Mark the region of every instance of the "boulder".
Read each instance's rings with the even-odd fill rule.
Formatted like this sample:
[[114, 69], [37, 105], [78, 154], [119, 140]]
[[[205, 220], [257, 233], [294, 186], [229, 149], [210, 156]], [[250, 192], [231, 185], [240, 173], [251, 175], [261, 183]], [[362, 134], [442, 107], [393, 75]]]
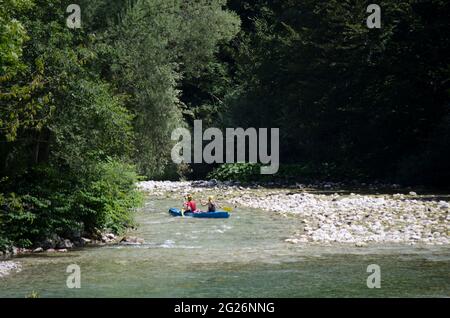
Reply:
[[33, 253], [40, 253], [44, 251], [45, 250], [41, 247], [39, 247], [35, 249], [34, 248]]
[[67, 239], [65, 239], [58, 242], [57, 247], [59, 249], [66, 249], [71, 248], [73, 247], [73, 243], [69, 240]]
[[80, 238], [76, 238], [71, 241], [73, 243], [73, 247], [84, 247], [86, 244], [86, 240], [90, 241], [89, 242], [91, 241], [82, 237], [78, 237]]
[[106, 234], [106, 238], [110, 240], [115, 240], [116, 238], [117, 237], [113, 234], [111, 233], [107, 233], [109, 234]]
[[56, 248], [59, 243], [62, 240], [58, 235], [54, 234], [51, 237], [47, 238], [42, 242], [39, 245], [44, 249], [52, 249]]
[[40, 243], [41, 247], [45, 249], [51, 249], [55, 248], [56, 244], [53, 240], [49, 239], [45, 239], [44, 241]]
[[144, 242], [144, 240], [143, 239], [132, 236], [126, 236], [121, 239], [120, 243], [125, 244], [143, 244]]
[[107, 233], [107, 234], [102, 235], [101, 241], [107, 243], [111, 242], [115, 240], [116, 240], [116, 236], [115, 235], [111, 233]]
[[439, 201], [438, 205], [440, 209], [446, 210], [444, 209], [450, 209], [450, 204], [448, 202], [444, 201]]
[[88, 244], [92, 242], [90, 239], [82, 237], [81, 240], [82, 244], [84, 245]]

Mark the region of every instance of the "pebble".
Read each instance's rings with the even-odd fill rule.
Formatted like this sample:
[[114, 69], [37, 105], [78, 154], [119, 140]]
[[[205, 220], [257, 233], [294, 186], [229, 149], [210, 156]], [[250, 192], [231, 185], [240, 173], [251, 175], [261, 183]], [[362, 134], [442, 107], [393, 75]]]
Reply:
[[450, 208], [450, 204], [447, 202], [443, 201], [439, 201], [438, 205], [440, 209], [441, 209], [445, 210]]
[[[450, 243], [448, 235], [448, 226], [450, 203], [445, 201], [424, 201], [411, 198], [400, 193], [392, 195], [363, 195], [355, 193], [346, 194], [320, 194], [307, 191], [316, 185], [303, 185], [297, 184], [293, 187], [277, 189], [270, 185], [254, 185], [250, 188], [239, 189], [240, 184], [229, 182], [220, 182], [214, 180], [214, 182], [202, 181], [189, 182], [153, 181], [140, 182], [137, 187], [154, 195], [176, 197], [182, 199], [183, 194], [205, 192], [208, 188], [219, 194], [234, 206], [242, 206], [302, 218], [304, 226], [301, 238], [297, 235], [284, 241], [293, 244], [306, 242], [331, 243], [347, 243], [363, 247], [367, 242], [382, 243], [421, 243], [441, 245]], [[321, 183], [318, 188], [328, 188], [339, 189], [341, 184]], [[399, 189], [399, 185], [391, 185], [391, 189]], [[417, 196], [416, 192], [410, 191], [409, 196]], [[368, 185], [372, 189], [377, 189], [378, 185]]]

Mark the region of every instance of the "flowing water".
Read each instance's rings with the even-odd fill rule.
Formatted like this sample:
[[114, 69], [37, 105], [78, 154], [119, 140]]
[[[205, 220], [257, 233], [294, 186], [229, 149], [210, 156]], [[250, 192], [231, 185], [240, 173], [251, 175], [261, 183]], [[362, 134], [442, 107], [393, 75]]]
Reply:
[[[22, 264], [22, 271], [0, 279], [0, 297], [24, 297], [34, 291], [41, 297], [337, 297], [446, 297], [450, 296], [450, 246], [425, 247], [403, 246], [371, 246], [363, 248], [339, 246], [312, 246], [304, 247], [283, 242], [302, 226], [298, 218], [249, 209], [237, 209], [229, 219], [199, 219], [170, 217], [167, 212], [168, 208], [180, 204], [171, 199], [149, 199], [145, 207], [136, 214], [139, 229], [130, 234], [145, 239], [145, 244], [133, 246], [116, 245], [75, 250], [68, 253], [36, 254], [17, 258]], [[69, 264], [78, 264], [81, 270], [81, 289], [69, 289], [66, 285], [67, 276], [66, 269]], [[371, 264], [378, 264], [381, 270], [381, 289], [369, 289], [366, 282], [369, 274], [366, 267]]]

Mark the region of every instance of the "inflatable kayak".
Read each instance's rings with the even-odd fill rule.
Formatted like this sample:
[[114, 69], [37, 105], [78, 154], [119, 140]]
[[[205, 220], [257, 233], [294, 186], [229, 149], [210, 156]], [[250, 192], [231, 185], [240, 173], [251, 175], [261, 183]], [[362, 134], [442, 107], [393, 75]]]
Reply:
[[[196, 212], [194, 213], [190, 212], [186, 212], [185, 211], [184, 216], [190, 217], [201, 218], [227, 218], [231, 215], [228, 212], [224, 211], [217, 211], [215, 212]], [[170, 214], [177, 217], [182, 216], [181, 210], [176, 208], [170, 208], [169, 211]]]

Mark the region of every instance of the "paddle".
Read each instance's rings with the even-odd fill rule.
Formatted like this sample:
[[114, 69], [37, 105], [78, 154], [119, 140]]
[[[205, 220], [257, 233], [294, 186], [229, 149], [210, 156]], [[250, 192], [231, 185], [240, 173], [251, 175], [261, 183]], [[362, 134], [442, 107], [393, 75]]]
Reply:
[[223, 205], [222, 209], [227, 212], [232, 212], [233, 208], [232, 207], [224, 206]]

